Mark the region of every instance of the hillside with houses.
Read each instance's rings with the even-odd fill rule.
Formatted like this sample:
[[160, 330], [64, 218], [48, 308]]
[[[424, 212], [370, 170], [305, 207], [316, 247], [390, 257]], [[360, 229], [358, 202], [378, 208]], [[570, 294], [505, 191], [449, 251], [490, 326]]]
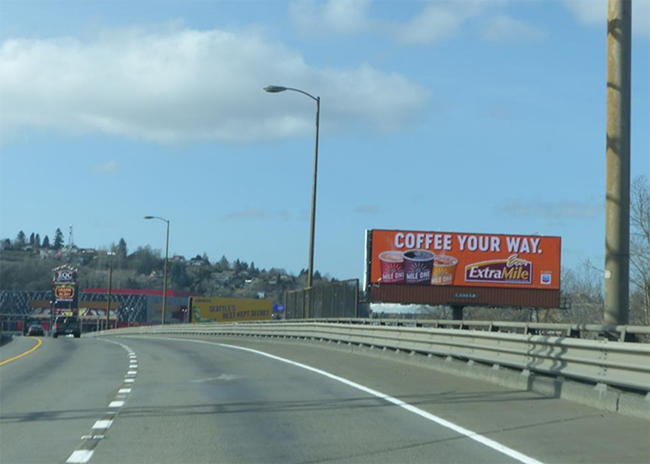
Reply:
[[[0, 290], [44, 291], [51, 287], [51, 270], [63, 264], [68, 264], [77, 268], [81, 286], [87, 288], [99, 288], [108, 286], [109, 270], [112, 266], [112, 286], [116, 289], [160, 289], [163, 283], [164, 258], [159, 250], [155, 250], [150, 247], [140, 247], [130, 253], [124, 239], [101, 249], [85, 248], [72, 244], [65, 245], [62, 231], [58, 228], [52, 239], [45, 235], [42, 240], [38, 232], [28, 235], [21, 231], [14, 240], [6, 238], [0, 241]], [[279, 268], [262, 269], [257, 267], [253, 261], [249, 263], [238, 259], [231, 260], [225, 256], [212, 262], [206, 254], [187, 257], [178, 255], [170, 256], [168, 266], [168, 289], [212, 296], [258, 298], [270, 298], [281, 302], [285, 291], [305, 287], [307, 279], [307, 270], [302, 270], [297, 276]], [[321, 275], [317, 270], [314, 274], [314, 284], [335, 280]]]

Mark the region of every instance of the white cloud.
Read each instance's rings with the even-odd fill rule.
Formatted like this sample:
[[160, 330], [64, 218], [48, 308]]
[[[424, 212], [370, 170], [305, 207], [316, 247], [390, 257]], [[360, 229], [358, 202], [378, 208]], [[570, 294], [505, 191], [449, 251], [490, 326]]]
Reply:
[[354, 212], [358, 214], [362, 214], [373, 215], [380, 213], [381, 209], [379, 205], [375, 204], [368, 204], [366, 205], [362, 205], [354, 209]]
[[224, 219], [235, 220], [249, 219], [258, 220], [279, 219], [285, 221], [289, 221], [293, 219], [294, 215], [289, 211], [285, 209], [278, 211], [277, 213], [269, 210], [265, 210], [249, 206], [248, 206], [243, 209], [232, 211], [223, 216]]
[[322, 98], [327, 117], [322, 119], [323, 126], [348, 127], [357, 123], [371, 124], [381, 129], [398, 127], [421, 109], [429, 95], [427, 90], [397, 74], [386, 74], [368, 66], [342, 70], [333, 69], [321, 70], [309, 66], [300, 55], [254, 31], [239, 31], [172, 29], [153, 31], [132, 29], [111, 31], [88, 41], [72, 38], [40, 40], [14, 39], [0, 43], [0, 99], [3, 105], [0, 122], [3, 132], [35, 127], [54, 128], [71, 133], [94, 131], [160, 142], [211, 140], [245, 142], [286, 136], [312, 131], [314, 108], [297, 96], [264, 94], [262, 87], [275, 84], [301, 88]]
[[281, 219], [286, 220], [291, 220], [293, 216], [291, 212], [287, 210], [281, 210], [278, 214]]
[[306, 0], [301, 0], [290, 3], [289, 8], [289, 14], [302, 30], [313, 32], [333, 31], [339, 33], [348, 34], [360, 32], [369, 26], [368, 15], [368, 10], [372, 0], [330, 0], [326, 1]]
[[453, 37], [466, 20], [482, 11], [486, 6], [500, 4], [505, 0], [440, 0], [421, 2], [424, 6], [421, 11], [404, 23], [382, 20], [370, 17], [370, 7], [373, 0], [296, 0], [289, 5], [289, 14], [302, 31], [309, 34], [318, 33], [350, 34], [370, 31], [391, 36], [399, 42], [407, 44], [416, 44], [433, 45], [443, 40]]
[[601, 23], [602, 25], [606, 21], [607, 15], [607, 4], [608, 0], [565, 0], [565, 5], [574, 15], [578, 19], [582, 22], [588, 24]]
[[226, 219], [232, 219], [236, 220], [241, 219], [269, 219], [273, 217], [273, 215], [271, 212], [262, 210], [252, 207], [247, 207], [242, 210], [234, 211], [228, 213], [223, 217]]
[[119, 167], [117, 160], [112, 159], [102, 164], [93, 166], [92, 171], [98, 173], [114, 173], [118, 171]]
[[499, 15], [492, 20], [482, 31], [482, 37], [488, 41], [501, 42], [515, 42], [527, 41], [540, 42], [546, 39], [547, 33], [535, 26], [505, 15]]
[[442, 3], [429, 5], [422, 11], [411, 19], [408, 23], [397, 26], [396, 33], [396, 37], [400, 42], [408, 44], [419, 44], [430, 45], [441, 40], [447, 39], [456, 34], [463, 22], [473, 15], [472, 10], [465, 10], [451, 3]]
[[[608, 9], [608, 0], [564, 0], [565, 5], [581, 23], [588, 25], [600, 25], [605, 27], [607, 19]], [[650, 35], [650, 0], [634, 0], [632, 3], [632, 26], [633, 34]]]
[[498, 208], [498, 211], [514, 218], [535, 217], [539, 217], [549, 219], [585, 219], [599, 216], [604, 210], [604, 204], [595, 202], [584, 202], [569, 200], [550, 202], [535, 200], [526, 200], [515, 199], [507, 201], [503, 206]]

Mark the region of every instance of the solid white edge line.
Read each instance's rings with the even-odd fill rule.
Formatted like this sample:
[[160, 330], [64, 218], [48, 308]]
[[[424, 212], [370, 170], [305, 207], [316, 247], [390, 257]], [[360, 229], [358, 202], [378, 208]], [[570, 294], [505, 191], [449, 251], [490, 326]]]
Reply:
[[316, 368], [284, 358], [253, 349], [244, 347], [200, 340], [165, 338], [163, 339], [178, 341], [186, 341], [213, 345], [250, 352], [298, 367], [342, 383], [396, 405], [404, 409], [428, 420], [450, 429], [475, 441], [525, 464], [542, 464], [542, 462], [528, 456], [470, 430], [455, 424], [407, 403], [403, 401], [344, 378]]
[[93, 455], [94, 450], [75, 450], [66, 461], [66, 463], [74, 464], [78, 464], [87, 463]]

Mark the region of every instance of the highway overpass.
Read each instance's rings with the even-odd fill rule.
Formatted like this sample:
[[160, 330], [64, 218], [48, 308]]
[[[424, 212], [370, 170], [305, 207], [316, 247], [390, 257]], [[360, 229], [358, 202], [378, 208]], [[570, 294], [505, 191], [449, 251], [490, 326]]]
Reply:
[[650, 421], [470, 378], [453, 375], [388, 357], [359, 356], [321, 342], [212, 335], [122, 335], [117, 330], [112, 336], [53, 339], [17, 338], [0, 349], [0, 462], [5, 463], [89, 462], [94, 463], [503, 463], [608, 462], [633, 463], [650, 461]]

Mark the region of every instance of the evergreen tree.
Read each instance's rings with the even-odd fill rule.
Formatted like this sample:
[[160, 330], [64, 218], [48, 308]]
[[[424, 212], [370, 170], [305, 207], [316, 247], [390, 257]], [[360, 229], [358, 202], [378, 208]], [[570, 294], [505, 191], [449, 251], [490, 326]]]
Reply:
[[64, 244], [64, 240], [62, 231], [58, 228], [56, 229], [53, 247], [54, 249], [58, 250], [62, 248]]
[[222, 257], [217, 264], [218, 264], [218, 266], [221, 271], [225, 271], [230, 270], [230, 264], [228, 260], [224, 254]]
[[35, 244], [35, 234], [32, 232], [30, 235], [29, 241], [29, 245], [31, 245], [33, 247]]
[[46, 235], [43, 240], [42, 244], [42, 248], [49, 249], [51, 245], [50, 246], [50, 241], [48, 236]]
[[127, 257], [128, 253], [127, 246], [125, 240], [121, 237], [118, 244], [116, 249], [117, 257], [120, 259], [124, 259]]
[[35, 248], [39, 248], [41, 247], [41, 243], [40, 234], [36, 233], [34, 241], [34, 244]]
[[26, 245], [26, 237], [25, 233], [21, 230], [17, 235], [16, 239], [14, 243], [14, 248], [16, 249], [20, 249], [24, 246]]
[[260, 270], [256, 268], [254, 262], [251, 262], [249, 269], [249, 270], [251, 277], [256, 277], [260, 275]]
[[182, 290], [186, 291], [189, 290], [193, 282], [188, 273], [185, 265], [176, 261], [171, 261], [169, 264], [169, 277], [174, 289], [177, 290]]

